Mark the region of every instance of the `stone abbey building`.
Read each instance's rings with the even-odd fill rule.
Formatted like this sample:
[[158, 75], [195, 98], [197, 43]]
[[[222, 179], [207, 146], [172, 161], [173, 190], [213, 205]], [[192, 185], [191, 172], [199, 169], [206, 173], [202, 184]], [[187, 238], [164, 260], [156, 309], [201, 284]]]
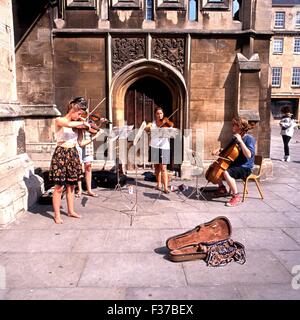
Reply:
[[[189, 139], [182, 139], [182, 176], [188, 175], [189, 160], [185, 150], [196, 142], [195, 129], [201, 130], [203, 141], [203, 159], [208, 162], [212, 160], [211, 150], [227, 143], [231, 136], [231, 118], [237, 114], [258, 122], [254, 134], [257, 140], [257, 153], [263, 156], [267, 165], [270, 152], [270, 83], [269, 48], [271, 36], [272, 0], [156, 0], [92, 0], [22, 1], [14, 0], [13, 5], [15, 40], [15, 55], [10, 51], [16, 66], [13, 74], [7, 66], [7, 72], [16, 78], [13, 99], [7, 98], [8, 91], [3, 90], [1, 98], [12, 110], [17, 107], [19, 114], [1, 114], [1, 125], [15, 127], [19, 121], [22, 125], [22, 136], [18, 135], [13, 139], [23, 141], [21, 153], [28, 155], [35, 167], [48, 168], [54, 144], [53, 120], [59, 113], [64, 113], [69, 100], [76, 96], [84, 96], [90, 99], [91, 106], [95, 106], [105, 97], [105, 101], [99, 108], [102, 114], [111, 120], [115, 127], [133, 123], [137, 129], [143, 120], [152, 121], [154, 107], [163, 106], [167, 117], [177, 110], [171, 119], [179, 129], [193, 129], [193, 136]], [[32, 19], [28, 18], [36, 8], [37, 1], [41, 8]], [[7, 158], [5, 153], [0, 160], [0, 170]], [[2, 6], [8, 5], [12, 1], [2, 0]], [[5, 34], [3, 25], [1, 32]]]

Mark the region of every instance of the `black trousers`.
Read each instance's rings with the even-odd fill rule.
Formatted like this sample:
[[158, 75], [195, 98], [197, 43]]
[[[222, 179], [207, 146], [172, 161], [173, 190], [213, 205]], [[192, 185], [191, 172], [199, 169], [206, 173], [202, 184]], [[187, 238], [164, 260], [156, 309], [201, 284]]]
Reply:
[[284, 150], [285, 156], [289, 156], [289, 147], [288, 145], [291, 139], [291, 137], [286, 135], [282, 135], [283, 142], [284, 146]]

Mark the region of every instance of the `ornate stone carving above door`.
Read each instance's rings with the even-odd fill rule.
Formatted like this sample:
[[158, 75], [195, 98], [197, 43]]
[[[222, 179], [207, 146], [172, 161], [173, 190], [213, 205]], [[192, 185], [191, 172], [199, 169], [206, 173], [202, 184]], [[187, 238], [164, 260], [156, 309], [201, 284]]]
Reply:
[[152, 57], [158, 60], [166, 62], [174, 67], [183, 74], [184, 72], [185, 42], [185, 38], [153, 38], [152, 49]]
[[135, 61], [140, 59], [145, 58], [145, 52], [146, 54], [145, 45], [145, 38], [112, 38], [112, 69], [113, 75], [128, 64]]

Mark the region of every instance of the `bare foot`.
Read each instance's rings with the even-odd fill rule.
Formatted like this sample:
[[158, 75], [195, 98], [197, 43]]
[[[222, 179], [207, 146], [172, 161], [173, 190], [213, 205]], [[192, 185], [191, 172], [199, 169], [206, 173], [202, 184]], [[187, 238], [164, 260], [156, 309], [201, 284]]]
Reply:
[[73, 213], [68, 212], [68, 216], [70, 217], [77, 218], [81, 218], [81, 215], [80, 215], [75, 212], [71, 212]]
[[63, 222], [63, 220], [59, 217], [54, 217], [54, 220], [56, 224], [62, 224]]
[[91, 192], [87, 192], [87, 195], [94, 197], [96, 197], [97, 199], [98, 195], [98, 194]]
[[76, 192], [75, 195], [75, 197], [80, 198], [82, 194], [82, 192]]

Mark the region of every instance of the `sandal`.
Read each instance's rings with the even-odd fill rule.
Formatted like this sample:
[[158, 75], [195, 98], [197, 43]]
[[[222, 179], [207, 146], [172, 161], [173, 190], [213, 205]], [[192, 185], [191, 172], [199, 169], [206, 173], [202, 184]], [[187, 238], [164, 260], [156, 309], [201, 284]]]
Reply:
[[78, 198], [80, 198], [82, 194], [81, 192], [77, 192], [76, 194], [75, 192], [75, 197]]

